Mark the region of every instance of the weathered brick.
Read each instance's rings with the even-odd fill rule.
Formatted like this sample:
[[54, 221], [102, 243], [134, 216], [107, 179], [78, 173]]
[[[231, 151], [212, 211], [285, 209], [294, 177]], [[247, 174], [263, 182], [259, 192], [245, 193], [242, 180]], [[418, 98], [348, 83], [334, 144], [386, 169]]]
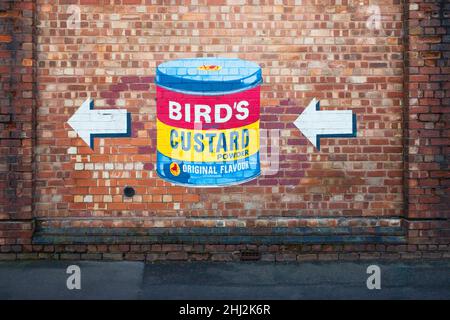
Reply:
[[102, 259], [107, 260], [118, 261], [123, 260], [123, 254], [121, 253], [103, 253], [102, 255]]
[[[428, 3], [388, 0], [383, 9], [382, 30], [366, 28], [367, 17], [357, 14], [350, 20], [342, 19], [340, 12], [355, 12], [350, 3], [343, 3], [338, 9], [325, 12], [300, 4], [281, 6], [265, 3], [250, 5], [242, 1], [210, 0], [205, 5], [188, 2], [182, 5], [149, 4], [139, 0], [123, 0], [113, 13], [92, 0], [79, 0], [83, 8], [79, 30], [69, 29], [65, 18], [68, 1], [58, 0], [52, 5], [39, 1], [13, 1], [0, 15], [0, 162], [0, 253], [24, 259], [51, 257], [65, 259], [69, 257], [148, 260], [183, 259], [236, 259], [238, 250], [255, 250], [262, 253], [261, 259], [288, 261], [307, 259], [410, 258], [429, 252], [424, 258], [438, 257], [435, 252], [447, 253], [446, 220], [448, 216], [448, 107], [449, 102], [448, 65], [450, 54], [448, 26], [441, 14], [443, 2]], [[239, 186], [204, 190], [173, 186], [160, 180], [155, 173], [155, 66], [167, 59], [195, 56], [234, 56], [254, 61], [262, 66], [265, 81], [261, 93], [261, 128], [280, 130], [280, 167], [278, 172]], [[351, 221], [353, 217], [403, 217], [409, 246], [370, 244], [335, 246], [327, 243], [294, 247], [231, 245], [133, 244], [132, 235], [128, 243], [80, 246], [72, 244], [31, 246], [32, 218], [42, 218], [53, 226], [65, 218], [74, 227], [119, 228], [245, 226], [257, 240], [260, 228], [279, 226], [317, 228], [338, 226], [336, 219], [317, 219], [332, 216]], [[96, 140], [96, 147], [92, 151], [67, 124], [68, 118], [88, 96], [93, 98], [98, 108], [126, 108], [132, 115], [132, 137]], [[350, 109], [357, 115], [358, 133], [356, 139], [322, 138], [320, 153], [291, 124], [313, 97], [320, 99], [322, 109]], [[132, 199], [122, 196], [123, 187], [130, 185], [137, 193]], [[390, 32], [386, 42], [375, 41], [374, 35]], [[108, 29], [108, 43], [92, 41], [105, 35]], [[362, 225], [369, 235], [379, 226]], [[424, 223], [412, 223], [412, 218], [419, 218]], [[33, 24], [35, 15], [43, 23]], [[306, 223], [301, 217], [311, 217]]]
[[166, 259], [169, 260], [187, 260], [188, 254], [185, 252], [178, 252], [174, 251], [176, 252], [168, 252], [166, 256]]

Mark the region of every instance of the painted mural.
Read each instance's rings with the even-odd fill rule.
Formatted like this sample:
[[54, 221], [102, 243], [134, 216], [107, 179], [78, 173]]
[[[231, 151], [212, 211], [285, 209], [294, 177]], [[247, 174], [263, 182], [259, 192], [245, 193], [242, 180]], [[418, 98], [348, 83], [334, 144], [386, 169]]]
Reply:
[[[261, 138], [264, 142], [260, 145], [260, 86], [262, 82], [262, 71], [258, 64], [236, 58], [188, 58], [168, 61], [160, 64], [156, 71], [156, 110], [157, 114], [156, 131], [156, 172], [159, 177], [173, 184], [191, 187], [217, 187], [234, 185], [253, 180], [262, 174], [271, 174], [261, 170], [262, 164], [267, 163], [267, 140], [263, 134]], [[67, 121], [81, 139], [94, 151], [95, 138], [131, 137], [131, 114], [124, 109], [94, 109], [94, 101], [88, 98]], [[321, 138], [357, 137], [356, 115], [350, 110], [320, 110], [320, 101], [314, 97], [293, 123], [314, 147], [319, 151]], [[279, 155], [277, 150], [279, 135], [276, 128], [271, 131], [271, 151]]]
[[261, 68], [255, 63], [234, 58], [196, 58], [169, 61], [159, 65], [156, 73], [157, 95], [157, 172], [160, 177], [175, 184], [197, 187], [207, 187], [233, 185], [251, 180], [260, 175], [259, 136]]

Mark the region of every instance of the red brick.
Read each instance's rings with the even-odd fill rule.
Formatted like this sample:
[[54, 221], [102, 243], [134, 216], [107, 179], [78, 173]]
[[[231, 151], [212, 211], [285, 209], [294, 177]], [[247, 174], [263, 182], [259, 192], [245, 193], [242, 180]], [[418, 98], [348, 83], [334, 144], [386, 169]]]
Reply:
[[[119, 227], [215, 227], [219, 225], [244, 225], [257, 228], [277, 225], [318, 227], [321, 219], [304, 222], [300, 217], [323, 217], [338, 216], [345, 220], [354, 216], [404, 217], [410, 245], [425, 244], [430, 252], [438, 250], [429, 243], [448, 240], [443, 219], [433, 224], [410, 224], [408, 218], [447, 218], [449, 212], [445, 197], [448, 192], [449, 178], [445, 164], [450, 129], [446, 120], [449, 91], [447, 58], [450, 47], [444, 40], [448, 35], [438, 15], [441, 3], [421, 3], [417, 10], [409, 11], [402, 21], [397, 20], [405, 4], [392, 0], [387, 1], [382, 21], [393, 30], [388, 42], [374, 46], [354, 36], [366, 33], [364, 16], [353, 21], [339, 20], [339, 26], [311, 25], [304, 21], [334, 20], [334, 13], [324, 13], [303, 5], [282, 7], [263, 3], [258, 6], [230, 4], [223, 0], [208, 0], [202, 12], [186, 12], [183, 6], [149, 5], [142, 0], [119, 1], [117, 8], [118, 21], [112, 20], [102, 1], [80, 0], [79, 5], [83, 6], [80, 34], [75, 38], [76, 30], [57, 28], [67, 6], [78, 1], [58, 0], [53, 6], [45, 5], [40, 12], [40, 36], [33, 35], [29, 23], [35, 7], [33, 2], [15, 2], [0, 17], [14, 33], [0, 35], [0, 112], [0, 162], [9, 164], [0, 168], [0, 221], [23, 219], [18, 225], [0, 223], [0, 252], [11, 251], [45, 257], [75, 253], [81, 257], [147, 260], [182, 259], [234, 259], [241, 247], [207, 246], [198, 251], [190, 247], [166, 246], [164, 251], [136, 246], [85, 247], [65, 246], [58, 248], [30, 246], [32, 217], [49, 221], [67, 218], [77, 227], [91, 225], [104, 228]], [[225, 188], [193, 189], [172, 186], [155, 176], [155, 66], [164, 61], [180, 57], [224, 54], [254, 61], [262, 66], [265, 80], [261, 92], [261, 128], [281, 128], [279, 173], [242, 185]], [[80, 102], [89, 97], [96, 101], [96, 108], [126, 108], [132, 115], [132, 137], [97, 140], [93, 150], [73, 134], [66, 122]], [[320, 99], [324, 110], [351, 109], [358, 117], [357, 138], [322, 138], [320, 152], [291, 124], [313, 97]], [[366, 245], [353, 247], [341, 257], [339, 247], [320, 245], [307, 248], [314, 259], [339, 259], [381, 257], [382, 248]], [[285, 251], [280, 245], [266, 259], [303, 260], [294, 249]], [[165, 37], [160, 43], [141, 41], [149, 28]], [[215, 13], [217, 5], [228, 5], [232, 14], [225, 21]], [[106, 43], [89, 50], [93, 39], [106, 36], [105, 30], [113, 30]], [[133, 185], [137, 194], [132, 200], [121, 196], [125, 185]], [[412, 258], [399, 247], [388, 258]], [[87, 20], [97, 20], [105, 16], [103, 27], [87, 26]], [[343, 3], [339, 10], [352, 11], [351, 4]], [[408, 34], [403, 46], [403, 23]], [[76, 147], [76, 154], [68, 153], [69, 147]], [[82, 162], [86, 169], [74, 170]], [[311, 43], [303, 43], [307, 33]], [[12, 47], [22, 48], [13, 54]], [[39, 55], [32, 51], [40, 47]], [[334, 43], [337, 36], [342, 43]]]

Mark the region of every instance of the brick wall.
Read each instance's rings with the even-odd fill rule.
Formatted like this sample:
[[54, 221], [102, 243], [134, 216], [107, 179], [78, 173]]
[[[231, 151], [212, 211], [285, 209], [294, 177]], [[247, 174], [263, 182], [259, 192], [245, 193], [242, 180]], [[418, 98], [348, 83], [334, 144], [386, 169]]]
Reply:
[[33, 1], [1, 1], [0, 6], [0, 245], [29, 243], [32, 232], [33, 163], [34, 131], [34, 116], [36, 104], [34, 86], [34, 68], [35, 64], [34, 49], [34, 36], [35, 32], [34, 17], [35, 9]]
[[408, 32], [406, 75], [407, 112], [406, 143], [405, 147], [407, 168], [405, 171], [407, 183], [406, 201], [409, 224], [409, 242], [414, 243], [448, 243], [450, 236], [450, 226], [448, 220], [450, 216], [449, 196], [450, 178], [449, 166], [450, 126], [449, 120], [450, 100], [450, 5], [447, 1], [414, 1], [409, 2], [407, 9]]
[[[28, 36], [35, 36], [37, 125], [35, 150], [35, 177], [34, 208], [19, 219], [35, 219], [37, 228], [31, 245], [1, 247], [7, 258], [164, 259], [237, 259], [247, 252], [254, 253], [266, 260], [438, 257], [449, 255], [448, 193], [448, 50], [448, 3], [435, 1], [402, 3], [396, 0], [364, 1], [262, 1], [250, 5], [242, 1], [195, 1], [181, 5], [167, 4], [163, 1], [132, 1], [36, 0], [36, 30]], [[157, 64], [171, 59], [202, 56], [229, 56], [254, 61], [262, 66], [264, 80], [261, 96], [261, 128], [279, 130], [280, 168], [275, 175], [266, 175], [243, 185], [223, 188], [197, 189], [174, 186], [159, 179], [154, 171], [156, 134], [154, 74]], [[94, 99], [96, 108], [125, 108], [132, 114], [132, 134], [130, 138], [98, 139], [93, 151], [81, 140], [66, 122], [87, 97]], [[352, 110], [357, 116], [358, 130], [356, 138], [322, 138], [320, 151], [316, 150], [292, 124], [314, 96], [320, 100], [323, 110]], [[11, 1], [8, 12], [17, 7], [17, 15], [10, 19], [32, 23], [32, 12]], [[5, 167], [3, 183], [11, 186], [11, 174], [33, 173]], [[5, 118], [13, 114], [10, 108], [19, 105], [2, 98]], [[133, 186], [137, 194], [131, 199], [123, 197], [124, 186]], [[3, 145], [11, 143], [2, 138], [2, 158], [14, 153]], [[26, 151], [17, 161], [32, 161]], [[32, 66], [24, 67], [20, 59], [20, 70], [32, 73]], [[34, 104], [32, 89], [24, 95]], [[18, 219], [8, 212], [3, 220]], [[17, 65], [17, 56], [9, 63], [4, 67]], [[4, 203], [12, 203], [5, 193]], [[16, 72], [9, 68], [11, 80]], [[28, 140], [32, 149], [32, 130]], [[18, 86], [30, 84], [24, 79]], [[10, 50], [11, 56], [20, 54]]]
[[[39, 1], [39, 105], [37, 157], [38, 161], [36, 217], [93, 217], [119, 217], [124, 220], [138, 216], [151, 225], [164, 216], [163, 226], [174, 226], [173, 217], [183, 226], [190, 218], [205, 217], [214, 218], [204, 226], [211, 226], [216, 218], [237, 218], [244, 226], [267, 216], [292, 218], [293, 224], [300, 217], [402, 216], [402, 140], [401, 109], [403, 72], [402, 43], [402, 5], [385, 0], [381, 31], [366, 28], [366, 6], [350, 5], [335, 6], [331, 1], [321, 5], [305, 0], [301, 5], [274, 5], [270, 3], [242, 6], [240, 2], [224, 5], [220, 2], [205, 6], [206, 2], [186, 6], [159, 4], [153, 6], [123, 1], [115, 7], [80, 3], [81, 21], [79, 30], [65, 28], [67, 1], [54, 5], [46, 1]], [[212, 189], [192, 189], [173, 186], [156, 177], [153, 168], [155, 160], [155, 87], [153, 80], [156, 65], [164, 61], [175, 58], [216, 55], [238, 57], [259, 63], [263, 70], [264, 84], [262, 88], [262, 129], [280, 129], [280, 171], [275, 175], [262, 177], [242, 186]], [[121, 107], [132, 113], [132, 138], [100, 140], [93, 152], [65, 123], [87, 96], [94, 97], [96, 107]], [[322, 141], [322, 152], [317, 152], [292, 123], [313, 97], [320, 99], [322, 108], [337, 109], [352, 109], [358, 116], [358, 139], [329, 139]], [[126, 185], [134, 186], [138, 194], [131, 200], [123, 198], [122, 189]]]

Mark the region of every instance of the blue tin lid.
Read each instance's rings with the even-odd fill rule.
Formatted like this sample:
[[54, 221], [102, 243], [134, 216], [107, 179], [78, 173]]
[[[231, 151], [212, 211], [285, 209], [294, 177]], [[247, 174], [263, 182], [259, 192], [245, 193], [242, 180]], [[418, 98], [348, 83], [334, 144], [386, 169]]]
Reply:
[[168, 61], [161, 64], [157, 67], [156, 76], [156, 84], [171, 90], [187, 93], [208, 95], [241, 91], [257, 85], [262, 81], [262, 77], [261, 68], [256, 63], [235, 58], [191, 58]]

